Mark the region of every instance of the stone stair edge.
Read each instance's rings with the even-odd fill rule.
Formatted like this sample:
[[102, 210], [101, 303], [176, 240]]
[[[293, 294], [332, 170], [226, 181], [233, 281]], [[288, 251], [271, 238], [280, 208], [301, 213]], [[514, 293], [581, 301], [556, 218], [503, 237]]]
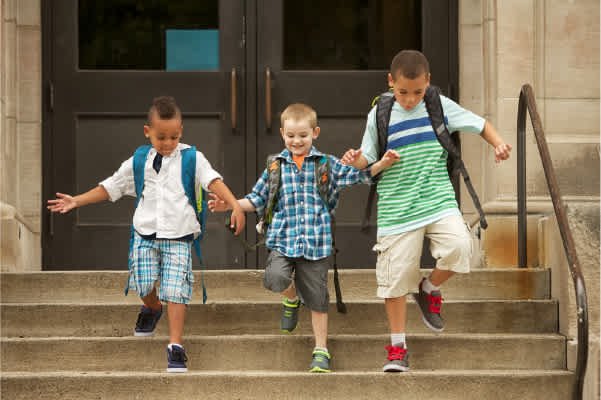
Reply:
[[[565, 336], [558, 333], [413, 333], [407, 335], [407, 339], [431, 340], [442, 339], [465, 340], [487, 340], [504, 339], [519, 340], [523, 339], [532, 340], [566, 340]], [[39, 342], [54, 342], [63, 340], [71, 342], [98, 342], [102, 341], [127, 342], [139, 342], [143, 341], [158, 342], [169, 340], [169, 335], [156, 335], [152, 337], [142, 339], [131, 336], [118, 337], [100, 336], [83, 336], [75, 337], [65, 336], [43, 337], [0, 337], [0, 343]], [[296, 338], [304, 340], [313, 338], [313, 335], [307, 334], [286, 335], [278, 334], [234, 334], [217, 336], [213, 335], [184, 335], [186, 341], [195, 341], [202, 340], [216, 342], [226, 339], [231, 340], [239, 339], [244, 340], [250, 339], [263, 340], [271, 340], [275, 339], [292, 340]], [[328, 334], [328, 340], [342, 341], [365, 340], [369, 339], [380, 340], [389, 338], [389, 334]]]
[[[0, 303], [0, 307], [10, 306], [11, 307], [49, 307], [82, 306], [87, 307], [91, 306], [104, 307], [113, 307], [117, 306], [138, 307], [143, 304], [134, 304], [127, 302], [97, 302], [93, 301], [87, 302], [78, 302], [36, 303], [20, 303], [12, 302], [6, 303], [4, 302]], [[529, 303], [552, 304], [558, 303], [556, 299], [461, 299], [453, 299], [449, 300], [445, 300], [444, 304], [457, 304], [468, 303], [472, 304], [489, 303]], [[199, 299], [190, 301], [189, 306], [210, 306], [233, 305], [280, 305], [281, 301], [268, 300], [254, 301], [219, 301], [215, 302], [209, 301], [204, 305]], [[353, 305], [376, 304], [384, 304], [384, 299], [372, 299], [370, 300], [344, 300], [345, 304]], [[415, 303], [412, 297], [408, 296], [407, 303]], [[335, 299], [331, 299], [330, 305], [336, 305]]]
[[[62, 377], [79, 377], [83, 379], [88, 378], [149, 377], [147, 378], [167, 377], [178, 379], [189, 377], [232, 376], [239, 377], [243, 376], [250, 377], [285, 377], [310, 376], [319, 379], [327, 379], [328, 376], [332, 377], [339, 376], [362, 377], [388, 376], [392, 379], [398, 379], [399, 374], [389, 374], [377, 371], [335, 371], [328, 374], [315, 374], [308, 372], [286, 371], [262, 371], [232, 370], [227, 372], [223, 371], [189, 371], [184, 374], [175, 374], [164, 372], [126, 372], [120, 371], [116, 372], [104, 371], [76, 372], [67, 371], [47, 372], [24, 372], [20, 371], [10, 372], [3, 372], [0, 377], [1, 380], [16, 379], [22, 378], [27, 379], [35, 378], [40, 379]], [[520, 370], [472, 370], [438, 369], [436, 370], [412, 370], [403, 372], [402, 376], [410, 376], [414, 375], [459, 377], [486, 376], [500, 377], [507, 376], [571, 376], [575, 372], [567, 370], [550, 370], [542, 369]]]

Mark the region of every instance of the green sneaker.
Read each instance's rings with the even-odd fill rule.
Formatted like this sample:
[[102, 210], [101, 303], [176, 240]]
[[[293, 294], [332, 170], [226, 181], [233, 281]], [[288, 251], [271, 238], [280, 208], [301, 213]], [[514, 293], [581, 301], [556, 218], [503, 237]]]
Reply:
[[312, 354], [313, 359], [310, 368], [310, 372], [315, 373], [331, 373], [330, 366], [330, 361], [331, 357], [329, 353], [321, 350], [314, 350]]
[[283, 302], [283, 307], [280, 326], [282, 332], [287, 333], [291, 333], [297, 328], [298, 324], [298, 311], [301, 304], [299, 299], [294, 303], [290, 302], [286, 297]]

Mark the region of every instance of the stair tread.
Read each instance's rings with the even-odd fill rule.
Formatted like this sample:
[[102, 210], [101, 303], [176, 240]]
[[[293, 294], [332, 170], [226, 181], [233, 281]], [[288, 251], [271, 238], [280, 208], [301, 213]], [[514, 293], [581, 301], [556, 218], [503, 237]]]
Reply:
[[[190, 376], [245, 376], [249, 377], [262, 376], [279, 376], [283, 377], [310, 376], [320, 377], [335, 376], [367, 377], [374, 376], [385, 376], [398, 377], [398, 374], [388, 374], [378, 371], [348, 371], [332, 372], [328, 374], [315, 374], [307, 372], [291, 371], [263, 371], [232, 370], [228, 371], [189, 371], [185, 374], [176, 374], [164, 372], [132, 371], [54, 371], [34, 372], [16, 371], [12, 372], [2, 371], [1, 379], [24, 377], [31, 378], [60, 377], [74, 376], [81, 377], [121, 377], [140, 376], [154, 378], [158, 376], [180, 378]], [[417, 376], [423, 375], [452, 376], [529, 376], [533, 375], [556, 376], [566, 376], [573, 375], [573, 371], [563, 370], [531, 369], [527, 370], [510, 369], [498, 370], [475, 370], [438, 369], [434, 370], [412, 370], [402, 373], [402, 376], [410, 375]]]
[[[450, 339], [459, 340], [490, 340], [494, 339], [527, 340], [565, 340], [565, 336], [558, 333], [446, 333], [411, 333], [406, 336], [409, 339], [432, 340]], [[139, 338], [131, 336], [113, 337], [98, 336], [84, 337], [57, 336], [51, 337], [27, 337], [23, 338], [15, 337], [4, 337], [0, 338], [0, 342], [4, 342], [8, 344], [12, 342], [49, 342], [65, 340], [70, 342], [87, 341], [130, 341], [135, 342], [158, 341], [164, 341], [169, 340], [169, 335], [156, 335], [151, 337]], [[187, 342], [203, 340], [208, 341], [220, 341], [224, 339], [230, 340], [241, 339], [247, 339], [266, 340], [288, 338], [291, 340], [295, 338], [304, 339], [313, 338], [313, 335], [307, 334], [295, 334], [291, 335], [277, 334], [234, 334], [221, 336], [209, 335], [185, 335], [184, 337]], [[389, 338], [389, 334], [338, 334], [332, 333], [328, 335], [328, 340], [350, 340], [385, 339]]]
[[[136, 302], [135, 293], [129, 299], [123, 296], [128, 270], [73, 271], [44, 271], [17, 273], [4, 273], [0, 275], [1, 292], [0, 301], [4, 303], [26, 302], [33, 303], [41, 301], [53, 303], [83, 299], [87, 301]], [[544, 299], [550, 297], [550, 270], [546, 268], [523, 269], [507, 268], [475, 269], [469, 274], [459, 274], [447, 283], [443, 292], [446, 298], [531, 298]], [[277, 299], [278, 295], [263, 289], [263, 280], [264, 270], [203, 270], [205, 282], [209, 292], [209, 300], [226, 300], [237, 299], [248, 301]], [[377, 284], [375, 269], [356, 269], [348, 270], [340, 269], [340, 277], [343, 296], [346, 300], [375, 298]], [[200, 270], [193, 270], [196, 277], [193, 290], [192, 302], [200, 302], [201, 282]], [[329, 271], [329, 292], [333, 294], [333, 271]], [[420, 275], [427, 276], [431, 270], [423, 269]]]
[[[133, 304], [129, 302], [120, 301], [108, 302], [80, 301], [64, 302], [24, 302], [4, 302], [0, 303], [0, 307], [5, 306], [38, 307], [43, 306], [53, 307], [64, 306], [94, 306], [101, 307], [124, 306], [132, 307], [141, 306], [141, 303]], [[557, 299], [451, 299], [447, 300], [445, 299], [443, 304], [484, 303], [555, 303]], [[209, 301], [205, 304], [200, 301], [191, 301], [189, 305], [200, 306], [225, 305], [280, 305], [282, 300], [260, 300], [254, 301], [232, 300], [220, 300], [218, 301]], [[343, 300], [347, 304], [384, 304], [384, 299], [367, 299], [365, 300]], [[416, 304], [412, 297], [408, 295], [406, 302]], [[335, 305], [337, 301], [333, 300], [329, 305]]]

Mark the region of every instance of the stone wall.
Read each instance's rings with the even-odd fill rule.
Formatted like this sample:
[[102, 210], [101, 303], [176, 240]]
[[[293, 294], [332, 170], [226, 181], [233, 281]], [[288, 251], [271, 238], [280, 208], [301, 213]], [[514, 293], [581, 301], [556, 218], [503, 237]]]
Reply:
[[0, 56], [1, 62], [0, 115], [1, 119], [0, 128], [1, 143], [0, 158], [0, 207], [3, 211], [1, 220], [2, 248], [0, 264], [2, 270], [39, 270], [41, 266], [40, 222], [41, 208], [41, 38], [41, 23], [40, 0], [2, 0], [0, 10]]
[[[517, 166], [515, 156], [517, 110], [520, 87], [527, 82], [533, 87], [561, 191], [568, 202], [599, 204], [600, 177], [599, 172], [599, 87], [599, 1], [595, 0], [459, 0], [460, 100], [463, 105], [486, 118], [495, 125], [503, 138], [514, 146], [513, 158], [508, 162], [495, 164], [493, 150], [475, 135], [463, 134], [463, 153], [475, 186], [488, 212], [494, 214], [515, 213], [517, 196]], [[527, 132], [527, 187], [530, 212], [548, 212], [548, 191], [534, 137], [530, 126]], [[462, 192], [464, 214], [469, 216], [476, 214], [465, 188]]]
[[[561, 194], [568, 209], [568, 217], [587, 288], [590, 325], [590, 344], [588, 370], [585, 382], [585, 399], [599, 399], [600, 388], [599, 365], [599, 303], [600, 263], [599, 259], [600, 141], [599, 94], [600, 86], [599, 49], [600, 3], [595, 0], [460, 0], [459, 44], [460, 48], [460, 100], [464, 106], [485, 117], [495, 125], [503, 138], [514, 146], [513, 158], [508, 162], [495, 164], [493, 150], [477, 137], [467, 134], [462, 135], [462, 150], [472, 178], [491, 221], [491, 229], [482, 236], [483, 261], [489, 266], [516, 265], [505, 257], [517, 258], [517, 252], [494, 251], [502, 243], [516, 243], [517, 165], [515, 157], [517, 110], [520, 87], [527, 82], [534, 88], [539, 112], [548, 143]], [[529, 243], [528, 265], [552, 267], [553, 297], [559, 300], [560, 332], [568, 338], [568, 368], [575, 369], [577, 341], [576, 307], [573, 286], [556, 221], [554, 217], [538, 151], [531, 127], [528, 127], [526, 141], [529, 242], [539, 247], [534, 254]], [[477, 218], [468, 194], [463, 187], [462, 193], [464, 214], [473, 222]], [[538, 230], [531, 225], [543, 215], [550, 215], [542, 219]]]

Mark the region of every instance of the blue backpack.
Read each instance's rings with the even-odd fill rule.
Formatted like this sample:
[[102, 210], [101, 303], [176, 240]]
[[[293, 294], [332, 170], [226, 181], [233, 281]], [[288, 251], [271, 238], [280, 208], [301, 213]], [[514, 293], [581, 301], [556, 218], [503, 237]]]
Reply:
[[[192, 246], [202, 264], [202, 260], [200, 244], [205, 232], [207, 203], [207, 195], [204, 189], [200, 188], [198, 200], [196, 197], [195, 178], [196, 172], [196, 148], [192, 146], [181, 151], [182, 157], [182, 183], [187, 197], [190, 203], [196, 212], [196, 216], [201, 228], [201, 234], [193, 241]], [[148, 153], [152, 147], [151, 145], [145, 145], [138, 148], [135, 152], [133, 158], [133, 163], [134, 179], [136, 195], [136, 209], [138, 205], [143, 191], [144, 183], [144, 169], [146, 160]], [[201, 278], [203, 293], [203, 304], [206, 303], [207, 296], [203, 273], [201, 269]], [[129, 251], [132, 251], [134, 236], [134, 228], [132, 223], [131, 231]], [[131, 272], [131, 256], [127, 267]], [[129, 288], [129, 279], [125, 291], [126, 296]]]

